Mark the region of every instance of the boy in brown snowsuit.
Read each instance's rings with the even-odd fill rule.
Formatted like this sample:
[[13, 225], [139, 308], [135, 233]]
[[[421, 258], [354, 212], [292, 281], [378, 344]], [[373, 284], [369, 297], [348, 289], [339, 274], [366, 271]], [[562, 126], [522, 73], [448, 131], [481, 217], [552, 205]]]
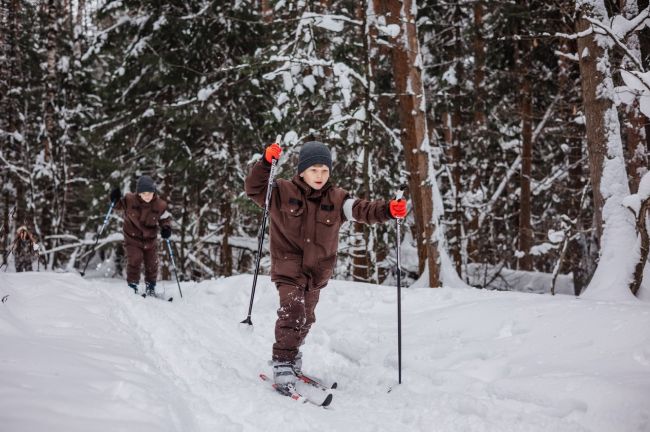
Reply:
[[148, 176], [142, 176], [137, 180], [136, 193], [127, 193], [122, 197], [119, 187], [112, 190], [111, 195], [111, 201], [115, 202], [115, 210], [123, 210], [124, 214], [123, 232], [124, 236], [124, 247], [127, 258], [127, 284], [137, 295], [141, 269], [144, 261], [146, 295], [154, 295], [158, 272], [157, 237], [159, 226], [162, 239], [168, 239], [171, 235], [171, 214], [166, 211], [168, 203], [158, 196], [153, 179]]
[[[406, 214], [406, 201], [368, 201], [351, 197], [347, 191], [331, 184], [329, 180], [332, 163], [330, 151], [323, 143], [314, 141], [304, 144], [300, 152], [297, 173], [291, 180], [278, 179], [274, 182], [269, 211], [270, 225], [271, 277], [278, 290], [280, 303], [275, 329], [275, 341], [272, 354], [274, 379], [277, 384], [285, 386], [295, 383], [302, 367], [300, 348], [315, 320], [315, 308], [319, 300], [320, 290], [326, 286], [333, 273], [338, 246], [339, 230], [344, 221], [354, 221], [370, 224], [389, 221], [394, 218], [403, 218]], [[272, 160], [280, 157], [281, 149], [278, 144], [271, 144], [265, 151], [265, 156], [253, 166], [245, 181], [246, 194], [260, 206], [264, 204]]]

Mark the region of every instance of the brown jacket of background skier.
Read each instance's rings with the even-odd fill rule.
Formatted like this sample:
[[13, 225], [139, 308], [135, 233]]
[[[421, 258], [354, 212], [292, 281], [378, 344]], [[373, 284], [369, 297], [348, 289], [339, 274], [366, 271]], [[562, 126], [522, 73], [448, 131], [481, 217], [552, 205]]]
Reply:
[[[370, 224], [391, 220], [388, 204], [384, 200], [370, 201], [351, 198], [348, 192], [327, 182], [321, 190], [314, 190], [305, 183], [302, 178], [297, 175], [290, 180], [278, 179], [274, 182], [270, 208], [270, 250], [272, 259], [271, 276], [273, 282], [291, 284], [308, 290], [323, 288], [331, 277], [336, 263], [340, 226], [347, 220], [343, 205], [350, 206], [347, 210], [355, 221]], [[264, 205], [271, 165], [263, 158], [251, 168], [245, 182], [246, 194], [260, 206]]]
[[160, 226], [171, 226], [172, 219], [170, 214], [166, 211], [167, 207], [167, 202], [155, 194], [152, 200], [148, 203], [144, 202], [136, 193], [127, 193], [115, 204], [115, 210], [124, 210], [124, 219], [123, 228], [124, 240], [126, 244], [140, 247], [143, 249], [150, 249], [155, 247]]
[[127, 283], [138, 283], [142, 266], [144, 262], [145, 276], [145, 282], [156, 282], [158, 269], [157, 239], [159, 227], [167, 226], [171, 227], [172, 217], [167, 211], [167, 203], [155, 193], [153, 199], [148, 203], [141, 199], [139, 195], [134, 193], [128, 193], [117, 201], [115, 208], [124, 211], [124, 221], [123, 225], [124, 245], [127, 257]]

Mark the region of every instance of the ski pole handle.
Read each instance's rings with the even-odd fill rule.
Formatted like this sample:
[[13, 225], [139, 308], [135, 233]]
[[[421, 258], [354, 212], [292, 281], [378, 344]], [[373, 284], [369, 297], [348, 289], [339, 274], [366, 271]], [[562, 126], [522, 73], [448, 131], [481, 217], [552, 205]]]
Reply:
[[404, 193], [404, 192], [407, 188], [407, 186], [406, 184], [402, 184], [396, 193], [395, 198], [396, 200], [400, 200], [403, 199]]

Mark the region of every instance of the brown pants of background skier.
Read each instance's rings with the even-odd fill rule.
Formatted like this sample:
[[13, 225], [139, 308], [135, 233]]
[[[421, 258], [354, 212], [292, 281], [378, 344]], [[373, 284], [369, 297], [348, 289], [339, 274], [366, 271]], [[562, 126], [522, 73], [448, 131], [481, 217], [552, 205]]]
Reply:
[[312, 325], [316, 319], [314, 311], [319, 300], [320, 290], [313, 290], [307, 291], [302, 288], [292, 285], [278, 283], [277, 287], [280, 299], [280, 307], [277, 312], [278, 316], [275, 328], [275, 335], [276, 341], [273, 346], [273, 360], [278, 361], [294, 361], [298, 352], [299, 348], [303, 343]]
[[15, 262], [15, 266], [16, 272], [33, 271], [33, 268], [32, 263], [33, 259], [30, 255], [25, 257], [16, 257]]
[[157, 282], [158, 263], [157, 244], [155, 241], [152, 245], [147, 244], [146, 247], [142, 247], [125, 243], [124, 247], [127, 257], [127, 283], [139, 283], [142, 265], [144, 261], [145, 275], [145, 282]]

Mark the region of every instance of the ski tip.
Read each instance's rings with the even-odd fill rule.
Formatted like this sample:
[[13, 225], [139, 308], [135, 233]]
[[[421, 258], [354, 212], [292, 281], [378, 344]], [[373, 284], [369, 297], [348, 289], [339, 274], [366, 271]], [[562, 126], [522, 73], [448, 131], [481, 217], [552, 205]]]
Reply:
[[326, 398], [321, 405], [321, 406], [326, 407], [328, 407], [331, 403], [333, 399], [333, 395], [331, 394], [329, 394]]

